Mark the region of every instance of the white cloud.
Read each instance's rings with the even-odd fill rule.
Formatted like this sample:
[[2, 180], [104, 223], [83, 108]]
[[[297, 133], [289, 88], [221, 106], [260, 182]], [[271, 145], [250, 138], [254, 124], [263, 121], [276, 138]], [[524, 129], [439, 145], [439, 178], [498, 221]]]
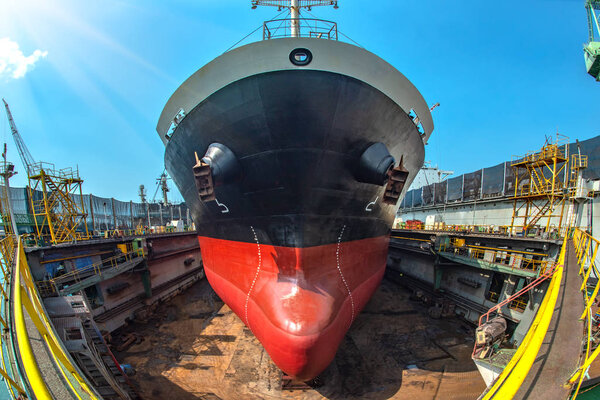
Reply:
[[30, 56], [25, 56], [18, 46], [20, 45], [9, 38], [0, 38], [0, 78], [9, 79], [18, 79], [24, 77], [28, 70], [32, 69], [38, 60], [47, 56], [48, 52], [37, 49]]

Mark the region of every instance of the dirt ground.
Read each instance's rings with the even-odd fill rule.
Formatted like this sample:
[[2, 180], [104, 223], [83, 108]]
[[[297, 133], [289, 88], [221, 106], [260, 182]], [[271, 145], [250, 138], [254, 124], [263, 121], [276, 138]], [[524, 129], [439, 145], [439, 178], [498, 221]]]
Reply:
[[[474, 400], [484, 390], [485, 385], [470, 357], [473, 344], [474, 328], [457, 318], [433, 319], [428, 316], [426, 306], [410, 298], [411, 293], [406, 289], [385, 280], [347, 334], [330, 366], [320, 375], [315, 387], [291, 391], [281, 389], [281, 373], [257, 340], [234, 313], [215, 294], [206, 280], [202, 280], [168, 302], [159, 306], [151, 319], [146, 323], [134, 323], [113, 334], [113, 350], [119, 362], [130, 365], [138, 372], [130, 378], [143, 399], [315, 399], [419, 399]], [[142, 340], [121, 352], [115, 350], [120, 343], [118, 338], [130, 332], [141, 335]]]

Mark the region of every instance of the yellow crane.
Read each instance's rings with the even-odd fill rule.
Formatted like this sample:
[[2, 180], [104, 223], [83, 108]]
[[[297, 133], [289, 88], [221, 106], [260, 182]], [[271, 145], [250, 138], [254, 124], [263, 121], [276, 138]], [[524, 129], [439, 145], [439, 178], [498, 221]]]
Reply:
[[[38, 243], [49, 244], [55, 244], [78, 240], [89, 239], [89, 234], [86, 222], [86, 214], [83, 202], [83, 195], [81, 187], [83, 181], [80, 177], [78, 169], [68, 168], [56, 169], [54, 164], [43, 162], [35, 162], [18, 131], [7, 102], [3, 100], [12, 134], [21, 159], [28, 175], [28, 195]], [[79, 201], [75, 201], [75, 194], [79, 195]]]

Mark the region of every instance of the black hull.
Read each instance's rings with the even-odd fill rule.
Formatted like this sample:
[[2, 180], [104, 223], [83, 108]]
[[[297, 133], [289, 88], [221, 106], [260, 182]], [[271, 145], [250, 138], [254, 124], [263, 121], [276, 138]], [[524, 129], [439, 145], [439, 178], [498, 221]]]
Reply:
[[[190, 112], [177, 127], [167, 146], [165, 157], [166, 167], [191, 210], [200, 236], [247, 242], [256, 240], [247, 227], [253, 226], [261, 241], [276, 246], [305, 247], [336, 243], [342, 226], [347, 226], [343, 240], [356, 240], [384, 235], [389, 232], [397, 207], [382, 203], [384, 186], [360, 182], [355, 178], [358, 160], [365, 149], [376, 142], [383, 142], [397, 162], [403, 157], [415, 160], [419, 166], [423, 160], [423, 144], [412, 120], [395, 102], [378, 90], [354, 78], [329, 72], [304, 70], [287, 70], [255, 75], [230, 84], [208, 97]], [[239, 180], [215, 188], [217, 201], [203, 202], [199, 200], [192, 170], [195, 160], [194, 151], [202, 158], [210, 143], [223, 143], [234, 153], [240, 163], [242, 174]]]

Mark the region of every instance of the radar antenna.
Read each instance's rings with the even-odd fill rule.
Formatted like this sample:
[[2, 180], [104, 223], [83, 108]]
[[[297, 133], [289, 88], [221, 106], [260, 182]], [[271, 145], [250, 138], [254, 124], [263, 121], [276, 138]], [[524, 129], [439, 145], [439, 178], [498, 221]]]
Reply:
[[146, 195], [145, 187], [143, 184], [139, 186], [139, 190], [138, 194], [143, 205], [144, 204], [147, 202], [146, 197]]
[[300, 10], [304, 8], [311, 12], [312, 7], [323, 6], [332, 6], [336, 9], [339, 8], [337, 0], [251, 0], [252, 9], [255, 9], [259, 6], [265, 6], [278, 7], [279, 12], [284, 8], [290, 8], [291, 34], [292, 37], [300, 37], [300, 27], [299, 23], [300, 15]]

